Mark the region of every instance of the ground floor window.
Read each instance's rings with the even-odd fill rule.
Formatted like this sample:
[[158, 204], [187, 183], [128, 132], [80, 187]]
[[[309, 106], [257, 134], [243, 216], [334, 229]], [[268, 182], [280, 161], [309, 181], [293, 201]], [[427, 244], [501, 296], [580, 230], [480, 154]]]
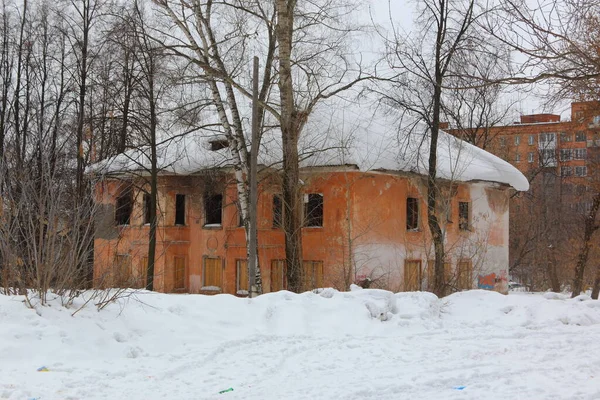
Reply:
[[174, 259], [174, 289], [183, 289], [186, 287], [185, 280], [185, 274], [186, 268], [185, 257], [181, 256], [175, 256]]
[[305, 289], [309, 290], [323, 287], [323, 261], [303, 261]]
[[245, 258], [236, 260], [237, 280], [237, 290], [238, 294], [248, 294], [248, 286], [249, 282], [248, 271], [248, 262]]
[[203, 290], [221, 290], [222, 286], [222, 263], [221, 258], [211, 258], [208, 257], [204, 258], [203, 279]]
[[286, 289], [285, 281], [286, 269], [285, 267], [286, 265], [286, 260], [272, 260], [271, 265], [271, 284], [270, 291], [275, 292]]
[[421, 290], [421, 282], [422, 278], [421, 273], [421, 260], [406, 260], [404, 267], [404, 291], [416, 291]]
[[465, 290], [472, 289], [473, 273], [473, 269], [471, 260], [460, 260], [457, 265], [457, 288], [460, 290]]

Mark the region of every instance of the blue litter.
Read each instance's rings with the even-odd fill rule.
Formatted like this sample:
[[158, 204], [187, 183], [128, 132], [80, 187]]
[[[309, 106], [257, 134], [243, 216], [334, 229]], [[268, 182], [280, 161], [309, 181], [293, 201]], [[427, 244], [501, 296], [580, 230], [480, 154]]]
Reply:
[[458, 390], [462, 390], [466, 388], [466, 386], [456, 386], [454, 387], [453, 388], [453, 389]]

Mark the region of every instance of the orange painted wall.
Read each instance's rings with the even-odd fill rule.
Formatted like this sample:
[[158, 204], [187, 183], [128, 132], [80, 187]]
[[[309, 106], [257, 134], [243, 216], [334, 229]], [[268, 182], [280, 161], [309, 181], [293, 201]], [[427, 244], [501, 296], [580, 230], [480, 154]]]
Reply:
[[[351, 283], [376, 269], [389, 270], [388, 285], [391, 290], [402, 290], [402, 270], [405, 259], [421, 259], [425, 268], [426, 260], [431, 258], [430, 241], [426, 224], [425, 190], [422, 177], [411, 174], [390, 174], [364, 173], [352, 169], [344, 170], [323, 168], [303, 171], [304, 193], [321, 193], [324, 197], [324, 212], [323, 227], [303, 227], [303, 260], [324, 261], [324, 285], [347, 289], [349, 265], [352, 265]], [[203, 195], [215, 183], [207, 184], [202, 176], [162, 176], [159, 180], [159, 221], [155, 289], [164, 292], [174, 292], [174, 258], [181, 255], [186, 258], [186, 292], [203, 294], [203, 257], [219, 257], [222, 261], [223, 286], [221, 292], [235, 294], [237, 290], [236, 259], [246, 259], [244, 228], [238, 227], [235, 185], [223, 184], [224, 201], [221, 227], [204, 228]], [[123, 184], [117, 181], [103, 181], [96, 185], [96, 201], [105, 208], [105, 230], [97, 235], [95, 242], [95, 276], [97, 285], [109, 285], [110, 281], [106, 279], [114, 265], [114, 254], [131, 254], [133, 273], [141, 276], [141, 262], [147, 251], [148, 226], [142, 225], [142, 195], [136, 196], [131, 225], [123, 227], [114, 227], [114, 214], [109, 213]], [[264, 292], [271, 291], [271, 261], [285, 259], [284, 235], [281, 229], [273, 227], [272, 198], [281, 191], [273, 180], [267, 177], [260, 186], [259, 203], [259, 254]], [[442, 221], [445, 228], [447, 245], [450, 250], [457, 248], [457, 244], [471, 242], [476, 233], [458, 230], [458, 200], [484, 205], [485, 212], [489, 213], [487, 204], [493, 201], [484, 194], [472, 200], [473, 185], [464, 183], [455, 187], [448, 221]], [[500, 249], [507, 254], [508, 209], [492, 211], [496, 217], [491, 218], [489, 245]], [[420, 229], [414, 233], [406, 230], [406, 197], [420, 198]], [[186, 195], [186, 226], [174, 226], [175, 197], [177, 193]], [[506, 188], [496, 188], [497, 196], [508, 199]], [[477, 210], [473, 209], [473, 215], [479, 215]]]

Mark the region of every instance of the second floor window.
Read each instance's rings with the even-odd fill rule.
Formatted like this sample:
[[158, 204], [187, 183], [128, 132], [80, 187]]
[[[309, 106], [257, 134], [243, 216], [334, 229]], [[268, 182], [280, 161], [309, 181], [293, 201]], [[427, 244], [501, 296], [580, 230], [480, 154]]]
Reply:
[[419, 226], [419, 208], [418, 199], [410, 197], [407, 200], [407, 207], [406, 214], [407, 224], [406, 226], [407, 230], [418, 230]]
[[561, 161], [568, 161], [572, 159], [572, 153], [571, 149], [561, 149], [560, 152], [560, 157]]
[[533, 135], [529, 135], [528, 140], [528, 144], [530, 145], [534, 145], [535, 141], [535, 136]]
[[514, 140], [514, 144], [517, 145], [521, 144], [520, 143], [520, 136], [518, 135], [516, 136], [515, 136]]
[[224, 197], [220, 194], [216, 194], [214, 195], [206, 195], [204, 199], [205, 219], [205, 225], [222, 225], [222, 199]]
[[175, 211], [175, 225], [185, 225], [185, 195], [183, 194], [176, 194]]
[[143, 223], [146, 224], [150, 224], [151, 220], [150, 210], [151, 202], [151, 195], [146, 193], [143, 196], [143, 208], [144, 206], [143, 213], [144, 211], [143, 218]]
[[317, 193], [313, 193], [305, 195], [305, 227], [323, 227], [323, 194]]
[[282, 227], [283, 218], [283, 204], [282, 199], [280, 195], [274, 195], [273, 198], [273, 225], [272, 225], [274, 228], [278, 228]]
[[580, 132], [576, 132], [575, 137], [575, 141], [578, 142], [585, 142], [586, 140], [586, 133], [582, 131], [578, 131]]
[[459, 202], [459, 229], [465, 231], [470, 229], [470, 203], [468, 202]]
[[574, 149], [574, 159], [578, 160], [582, 160], [586, 159], [587, 152], [585, 148], [581, 149]]
[[115, 211], [115, 223], [118, 225], [129, 225], [132, 211], [133, 201], [132, 194], [131, 190], [125, 190], [118, 196], [116, 200]]

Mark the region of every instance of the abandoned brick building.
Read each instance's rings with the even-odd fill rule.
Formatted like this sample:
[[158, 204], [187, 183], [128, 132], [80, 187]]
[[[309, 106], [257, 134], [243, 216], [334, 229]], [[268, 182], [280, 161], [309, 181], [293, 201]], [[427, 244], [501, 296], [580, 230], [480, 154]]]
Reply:
[[[330, 286], [345, 290], [352, 283], [369, 278], [376, 286], [398, 291], [427, 290], [431, 283], [432, 246], [426, 223], [425, 193], [428, 138], [422, 133], [411, 140], [399, 140], [394, 124], [380, 121], [374, 125], [362, 124], [353, 140], [343, 148], [326, 144], [321, 133], [308, 127], [303, 146], [328, 150], [305, 152], [301, 166], [301, 182], [304, 201], [303, 256], [305, 290]], [[247, 266], [244, 229], [240, 226], [229, 150], [219, 136], [196, 133], [186, 135], [165, 143], [159, 150], [159, 220], [154, 281], [156, 290], [166, 292], [247, 294]], [[499, 158], [441, 131], [438, 149], [440, 188], [445, 197], [440, 213], [447, 249], [447, 279], [456, 290], [478, 287], [506, 292], [509, 255], [509, 197], [517, 190], [528, 190], [528, 181], [518, 170]], [[95, 197], [99, 210], [96, 226], [94, 273], [97, 286], [141, 286], [145, 278], [148, 247], [147, 175], [141, 167], [143, 150], [132, 151], [95, 165], [91, 173], [96, 175]], [[286, 289], [284, 233], [281, 227], [282, 210], [277, 140], [266, 138], [262, 143], [258, 211], [259, 259], [264, 292]]]

